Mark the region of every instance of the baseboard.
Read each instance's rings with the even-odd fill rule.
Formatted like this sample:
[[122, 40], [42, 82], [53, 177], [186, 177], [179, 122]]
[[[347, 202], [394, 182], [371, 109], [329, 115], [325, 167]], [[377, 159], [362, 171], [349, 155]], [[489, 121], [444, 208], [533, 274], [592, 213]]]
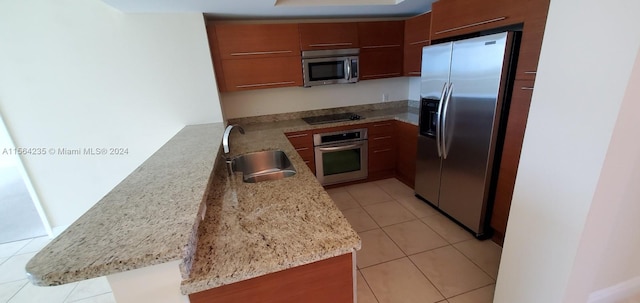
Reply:
[[628, 299], [640, 295], [640, 276], [631, 279], [606, 288], [595, 291], [590, 294], [587, 303], [613, 303], [618, 302], [621, 300]]

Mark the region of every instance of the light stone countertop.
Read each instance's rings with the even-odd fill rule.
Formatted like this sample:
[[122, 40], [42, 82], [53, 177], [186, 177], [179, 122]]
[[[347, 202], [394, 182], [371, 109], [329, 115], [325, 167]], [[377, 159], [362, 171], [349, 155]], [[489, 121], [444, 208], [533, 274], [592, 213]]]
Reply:
[[216, 161], [224, 128], [222, 123], [186, 126], [61, 234], [31, 259], [25, 267], [32, 284], [43, 286], [59, 285], [182, 259], [181, 269], [183, 276], [188, 276], [190, 261], [196, 245], [197, 216], [203, 201], [203, 194]]
[[310, 126], [300, 119], [248, 124], [242, 125], [246, 135], [241, 135], [235, 129], [230, 137], [231, 156], [263, 150], [282, 150], [287, 154], [297, 171], [296, 175], [279, 180], [256, 183], [243, 183], [241, 173], [228, 177], [225, 166], [219, 165], [208, 194], [206, 218], [200, 226], [198, 246], [191, 277], [183, 281], [181, 288], [183, 294], [190, 294], [345, 254], [360, 249], [361, 243], [359, 237], [284, 135], [288, 132], [348, 125], [353, 125], [393, 119], [417, 125], [417, 112], [406, 108], [358, 112], [366, 119]]
[[[224, 127], [222, 123], [188, 126], [183, 129], [80, 218], [29, 261], [26, 267], [31, 283], [43, 286], [59, 285], [182, 259], [181, 270], [184, 279], [181, 288], [184, 295], [344, 254], [360, 248], [360, 239], [285, 137], [285, 132], [358, 124], [394, 119], [418, 125], [418, 108], [405, 106], [381, 109], [354, 111], [366, 118], [361, 120], [310, 126], [300, 119], [244, 124], [247, 134], [242, 136], [234, 129], [231, 139], [231, 155], [261, 150], [278, 149], [285, 151], [298, 171], [295, 176], [279, 180], [251, 184], [242, 182], [240, 174], [229, 178], [218, 156]], [[204, 201], [208, 205], [204, 222], [199, 220], [204, 210]]]

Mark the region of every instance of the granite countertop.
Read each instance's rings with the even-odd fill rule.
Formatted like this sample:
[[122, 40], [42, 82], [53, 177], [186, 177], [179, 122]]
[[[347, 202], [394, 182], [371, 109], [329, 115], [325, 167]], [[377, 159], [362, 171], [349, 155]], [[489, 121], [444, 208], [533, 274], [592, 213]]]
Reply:
[[220, 164], [214, 175], [207, 201], [207, 213], [199, 231], [199, 240], [191, 277], [183, 281], [181, 288], [183, 294], [190, 294], [341, 255], [360, 249], [361, 240], [289, 142], [284, 133], [289, 132], [347, 125], [352, 125], [394, 119], [417, 125], [417, 111], [404, 108], [358, 112], [366, 119], [310, 126], [300, 119], [244, 124], [245, 136], [234, 131], [230, 137], [231, 156], [263, 150], [283, 150], [289, 157], [297, 171], [296, 175], [279, 180], [256, 183], [243, 183], [241, 173], [229, 177], [224, 166]]
[[[310, 126], [297, 116], [285, 114], [275, 117], [246, 118], [230, 122], [243, 124], [247, 135], [241, 135], [234, 131], [231, 137], [231, 155], [263, 150], [276, 149], [285, 151], [297, 170], [297, 175], [284, 179], [251, 184], [242, 182], [240, 174], [229, 177], [219, 155], [224, 127], [222, 123], [188, 126], [184, 128], [59, 236], [32, 258], [25, 268], [33, 284], [44, 286], [59, 285], [182, 259], [180, 269], [183, 277], [182, 292], [188, 294], [348, 253], [360, 248], [360, 239], [286, 138], [284, 132], [358, 124], [393, 119], [418, 125], [418, 109], [404, 105], [381, 108], [355, 107], [355, 111], [366, 119]], [[334, 113], [330, 110], [315, 111], [318, 115]], [[198, 219], [203, 215], [207, 216], [203, 222]]]
[[176, 260], [184, 260], [181, 269], [183, 276], [188, 276], [190, 263], [196, 244], [196, 232], [199, 222], [197, 214], [202, 210], [203, 194], [217, 158], [224, 127], [222, 123], [186, 126], [82, 216], [31, 259], [25, 267], [32, 284], [43, 286], [53, 286], [88, 279]]

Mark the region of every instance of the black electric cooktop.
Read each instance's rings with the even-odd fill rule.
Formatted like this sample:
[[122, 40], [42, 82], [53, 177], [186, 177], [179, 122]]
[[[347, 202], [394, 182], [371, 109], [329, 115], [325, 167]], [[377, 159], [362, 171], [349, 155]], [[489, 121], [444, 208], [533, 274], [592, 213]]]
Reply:
[[363, 117], [354, 113], [341, 113], [339, 114], [335, 114], [319, 116], [302, 118], [306, 122], [311, 125], [339, 122], [346, 121], [363, 119]]

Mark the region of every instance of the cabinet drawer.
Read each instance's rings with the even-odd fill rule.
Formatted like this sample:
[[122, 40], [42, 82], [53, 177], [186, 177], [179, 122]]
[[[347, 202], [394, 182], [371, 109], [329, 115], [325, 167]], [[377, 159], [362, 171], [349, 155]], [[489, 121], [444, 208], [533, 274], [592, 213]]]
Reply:
[[431, 40], [466, 34], [513, 24], [522, 23], [524, 18], [524, 9], [526, 5], [525, 0], [487, 0], [483, 1], [457, 0], [440, 0], [432, 4]]
[[315, 176], [316, 172], [315, 162], [314, 158], [303, 158], [303, 160], [305, 163], [310, 169]]
[[394, 146], [394, 138], [391, 134], [387, 134], [385, 135], [381, 135], [369, 136], [368, 141], [369, 148], [373, 148], [392, 147]]
[[225, 82], [227, 91], [232, 91], [247, 90], [269, 88], [293, 86], [302, 86], [302, 74], [301, 57], [296, 57], [257, 58], [236, 60], [222, 60], [223, 69], [225, 76]]
[[217, 24], [215, 27], [218, 40], [218, 46], [222, 59], [230, 59], [264, 57], [300, 56], [300, 50], [297, 24]]
[[386, 121], [382, 121], [370, 123], [365, 126], [368, 128], [368, 135], [369, 137], [376, 136], [387, 136], [393, 134], [393, 127], [394, 121], [390, 120], [384, 120]]
[[369, 148], [369, 153], [368, 162], [369, 166], [368, 168], [369, 172], [373, 172], [387, 170], [395, 170], [395, 151], [393, 147], [384, 147], [380, 148]]
[[313, 159], [314, 157], [314, 151], [313, 147], [308, 147], [304, 146], [306, 147], [295, 147], [296, 152], [304, 159]]
[[313, 146], [313, 140], [312, 133], [307, 131], [304, 131], [300, 132], [294, 132], [286, 133], [285, 135], [287, 138], [295, 148], [305, 147], [312, 148]]
[[358, 47], [358, 31], [357, 24], [353, 22], [348, 23], [303, 23], [299, 24], [300, 42], [300, 48], [303, 50], [318, 50], [333, 49], [356, 48]]

